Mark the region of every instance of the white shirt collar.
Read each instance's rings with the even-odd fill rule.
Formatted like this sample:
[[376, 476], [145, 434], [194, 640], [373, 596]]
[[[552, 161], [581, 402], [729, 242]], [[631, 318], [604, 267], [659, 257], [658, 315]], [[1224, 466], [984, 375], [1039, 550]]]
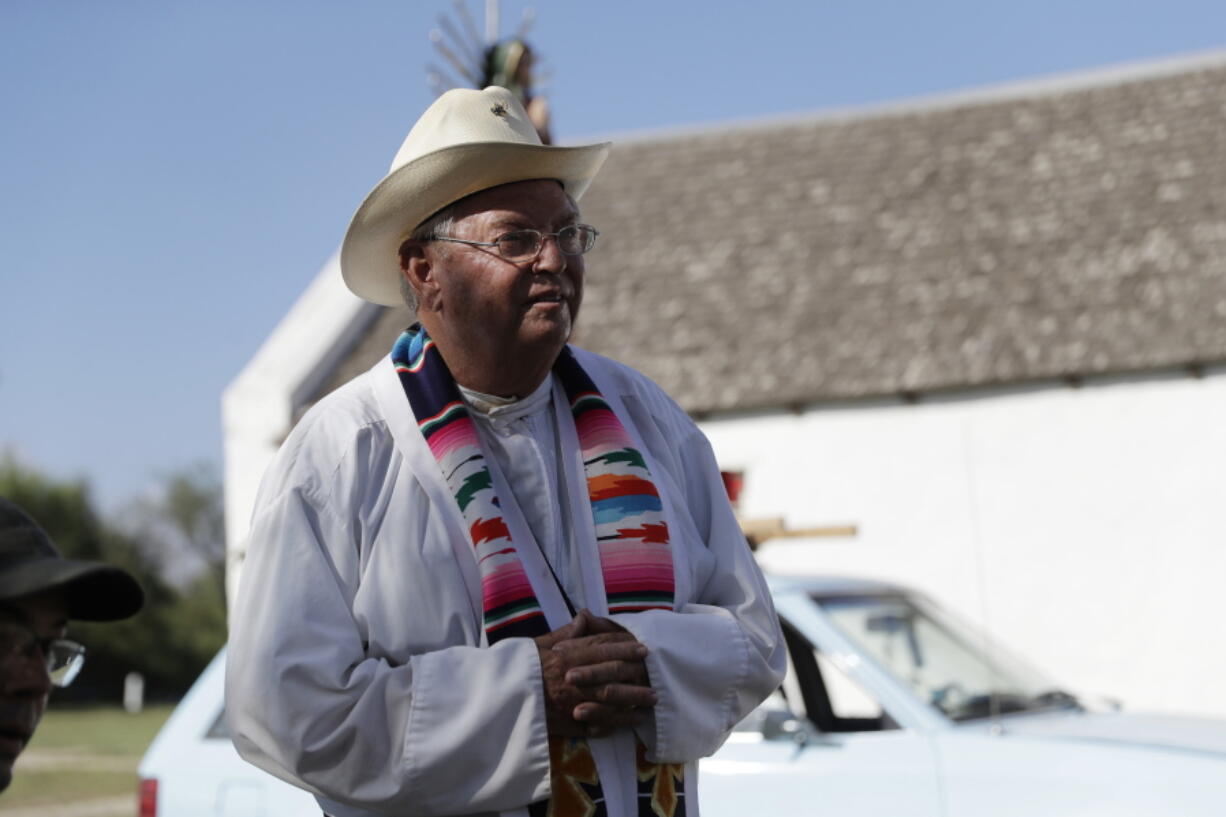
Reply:
[[497, 419], [508, 422], [536, 413], [548, 405], [552, 392], [553, 376], [551, 372], [533, 392], [522, 398], [504, 397], [482, 393], [457, 384], [462, 397], [471, 410], [490, 419]]

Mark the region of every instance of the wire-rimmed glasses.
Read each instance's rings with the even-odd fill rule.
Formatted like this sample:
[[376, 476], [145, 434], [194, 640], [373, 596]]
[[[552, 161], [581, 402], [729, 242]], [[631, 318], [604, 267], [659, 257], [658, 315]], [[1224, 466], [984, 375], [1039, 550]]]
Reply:
[[585, 224], [575, 224], [564, 227], [556, 232], [547, 233], [532, 229], [518, 230], [504, 234], [491, 242], [484, 242], [468, 240], [446, 236], [436, 236], [430, 239], [434, 241], [445, 241], [481, 247], [492, 247], [504, 259], [513, 263], [521, 263], [536, 259], [542, 250], [546, 239], [551, 237], [556, 240], [560, 251], [566, 255], [582, 255], [591, 250], [599, 233], [595, 228]]
[[14, 621], [0, 620], [0, 666], [16, 659], [21, 660], [34, 659], [37, 653], [44, 663], [52, 684], [57, 687], [67, 687], [78, 675], [83, 665], [86, 651], [84, 646], [74, 641], [59, 637], [40, 637], [26, 626]]

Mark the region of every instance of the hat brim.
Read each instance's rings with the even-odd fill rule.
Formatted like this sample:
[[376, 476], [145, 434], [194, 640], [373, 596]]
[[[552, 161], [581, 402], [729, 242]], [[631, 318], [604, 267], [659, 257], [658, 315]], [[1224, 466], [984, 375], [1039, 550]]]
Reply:
[[130, 617], [140, 610], [144, 601], [144, 593], [138, 582], [129, 574], [120, 568], [103, 564], [55, 558], [48, 558], [29, 561], [6, 569], [0, 581], [0, 600], [10, 600], [49, 590], [63, 590], [70, 619], [89, 621], [112, 621]]
[[423, 155], [390, 173], [367, 196], [352, 218], [341, 248], [341, 268], [346, 285], [361, 298], [387, 306], [401, 305], [398, 248], [416, 226], [444, 207], [480, 191], [508, 183], [538, 179], [556, 179], [576, 201], [581, 197], [608, 155], [609, 143], [572, 147], [544, 146], [499, 142], [479, 142], [451, 146]]

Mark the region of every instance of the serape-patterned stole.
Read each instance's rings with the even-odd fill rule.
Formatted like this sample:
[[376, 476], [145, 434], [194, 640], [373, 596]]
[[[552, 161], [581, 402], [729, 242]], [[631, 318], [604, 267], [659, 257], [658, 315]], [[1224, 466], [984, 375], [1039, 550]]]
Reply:
[[661, 499], [642, 454], [633, 445], [629, 434], [570, 351], [564, 347], [554, 367], [568, 400], [577, 430], [595, 529], [609, 613], [635, 612], [652, 609], [672, 610], [674, 601], [673, 562]]
[[[438, 463], [468, 529], [482, 583], [483, 624], [489, 644], [510, 637], [537, 637], [550, 629], [511, 538], [473, 420], [439, 351], [422, 327], [416, 325], [402, 334], [393, 347], [392, 359], [422, 435]], [[553, 369], [568, 399], [577, 431], [593, 517], [605, 591], [610, 614], [674, 608], [673, 563], [661, 498], [641, 452], [634, 447], [627, 431], [568, 348], [563, 349]], [[550, 737], [552, 799], [531, 805], [532, 817], [603, 817], [608, 812], [587, 741]], [[641, 743], [638, 747], [638, 814], [642, 817], [684, 817], [683, 766], [646, 763]]]

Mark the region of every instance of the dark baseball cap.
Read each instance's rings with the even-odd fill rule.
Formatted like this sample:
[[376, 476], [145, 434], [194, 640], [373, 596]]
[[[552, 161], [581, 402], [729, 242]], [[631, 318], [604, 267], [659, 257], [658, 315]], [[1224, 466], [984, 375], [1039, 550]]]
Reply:
[[144, 594], [138, 582], [125, 570], [111, 565], [63, 558], [45, 531], [23, 509], [0, 496], [0, 602], [51, 589], [62, 589], [66, 600], [69, 618], [90, 621], [114, 621], [134, 615], [143, 606]]

